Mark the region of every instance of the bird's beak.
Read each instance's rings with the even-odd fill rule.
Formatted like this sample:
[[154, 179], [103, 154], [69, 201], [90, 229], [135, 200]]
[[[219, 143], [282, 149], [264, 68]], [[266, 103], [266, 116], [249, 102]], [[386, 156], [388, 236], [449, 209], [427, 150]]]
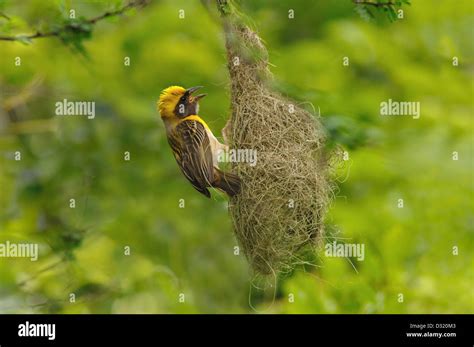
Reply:
[[200, 94], [196, 96], [193, 98], [197, 101], [206, 96], [208, 94]]
[[188, 95], [192, 95], [191, 94], [199, 89], [203, 88], [203, 86], [194, 86], [196, 87], [192, 87], [188, 89], [187, 89], [185, 93]]

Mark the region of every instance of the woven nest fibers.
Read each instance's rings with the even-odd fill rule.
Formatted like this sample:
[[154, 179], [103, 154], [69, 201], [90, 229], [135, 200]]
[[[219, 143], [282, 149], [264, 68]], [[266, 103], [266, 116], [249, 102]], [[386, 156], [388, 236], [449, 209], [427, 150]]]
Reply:
[[296, 263], [301, 262], [301, 255], [304, 250], [317, 245], [323, 233], [324, 226], [323, 219], [332, 191], [328, 180], [329, 172], [328, 156], [324, 148], [325, 138], [324, 129], [316, 116], [299, 107], [295, 103], [268, 89], [265, 82], [269, 78], [267, 52], [259, 37], [245, 25], [227, 25], [226, 35], [231, 85], [232, 114], [226, 131], [232, 148], [252, 150], [257, 152], [256, 166], [243, 162], [233, 164], [233, 170], [240, 176], [242, 183], [240, 193], [231, 199], [229, 208], [236, 236], [241, 247], [255, 272], [262, 275], [275, 274], [291, 270]]

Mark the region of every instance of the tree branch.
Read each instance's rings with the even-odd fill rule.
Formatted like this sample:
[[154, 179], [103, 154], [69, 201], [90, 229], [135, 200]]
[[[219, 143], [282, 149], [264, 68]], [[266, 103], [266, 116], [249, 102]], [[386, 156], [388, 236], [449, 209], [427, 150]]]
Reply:
[[[72, 29], [74, 30], [77, 29], [72, 23], [68, 23], [55, 30], [47, 32], [43, 32], [37, 31], [33, 34], [9, 36], [0, 36], [0, 40], [7, 41], [20, 41], [57, 36], [60, 36], [61, 33]], [[132, 0], [127, 4], [119, 9], [112, 11], [108, 11], [98, 16], [85, 20], [84, 23], [93, 25], [100, 21], [110, 17], [116, 16], [120, 15], [133, 8], [137, 8], [147, 6], [150, 0]]]
[[5, 14], [2, 12], [0, 12], [0, 17], [4, 18], [9, 21], [10, 21], [10, 17]]
[[395, 6], [396, 4], [396, 3], [391, 1], [385, 2], [377, 2], [358, 0], [353, 0], [353, 3], [357, 5], [365, 5], [377, 7], [391, 6]]

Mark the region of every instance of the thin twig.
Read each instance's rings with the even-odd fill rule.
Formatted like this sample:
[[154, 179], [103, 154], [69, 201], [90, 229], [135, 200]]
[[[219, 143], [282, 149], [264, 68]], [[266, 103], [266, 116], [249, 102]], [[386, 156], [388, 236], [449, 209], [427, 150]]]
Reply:
[[[56, 30], [51, 31], [47, 32], [43, 32], [37, 31], [36, 33], [27, 35], [5, 36], [0, 36], [0, 40], [7, 41], [16, 41], [29, 40], [39, 38], [44, 38], [48, 37], [59, 36], [63, 32], [73, 27], [68, 23]], [[98, 16], [86, 20], [83, 22], [93, 25], [102, 20], [111, 17], [120, 15], [132, 8], [136, 8], [146, 6], [149, 2], [149, 0], [135, 0], [130, 2], [126, 5], [119, 9], [114, 11], [108, 11]]]
[[2, 12], [0, 12], [0, 17], [7, 19], [9, 22], [11, 18], [9, 16]]
[[377, 7], [391, 6], [395, 6], [396, 5], [395, 3], [391, 1], [385, 2], [377, 2], [358, 0], [353, 0], [353, 3], [357, 5], [365, 5]]
[[42, 274], [54, 268], [64, 262], [64, 258], [62, 258], [57, 261], [41, 269], [30, 277], [19, 282], [17, 286], [22, 287], [31, 281], [35, 279], [41, 275]]

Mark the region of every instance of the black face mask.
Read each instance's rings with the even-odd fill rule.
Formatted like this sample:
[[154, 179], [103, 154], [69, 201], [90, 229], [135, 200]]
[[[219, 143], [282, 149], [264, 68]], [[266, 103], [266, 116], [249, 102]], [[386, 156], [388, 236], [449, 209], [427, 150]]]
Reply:
[[189, 102], [186, 97], [183, 101], [183, 97], [182, 97], [176, 106], [174, 111], [176, 115], [180, 118], [184, 118], [188, 116], [197, 114], [198, 108], [198, 104], [197, 102], [189, 103]]
[[191, 115], [196, 115], [198, 111], [198, 100], [207, 95], [205, 94], [201, 94], [194, 97], [192, 102], [190, 102], [190, 95], [203, 86], [198, 86], [187, 89], [183, 96], [179, 100], [176, 106], [174, 111], [176, 115], [180, 118], [184, 118]]

